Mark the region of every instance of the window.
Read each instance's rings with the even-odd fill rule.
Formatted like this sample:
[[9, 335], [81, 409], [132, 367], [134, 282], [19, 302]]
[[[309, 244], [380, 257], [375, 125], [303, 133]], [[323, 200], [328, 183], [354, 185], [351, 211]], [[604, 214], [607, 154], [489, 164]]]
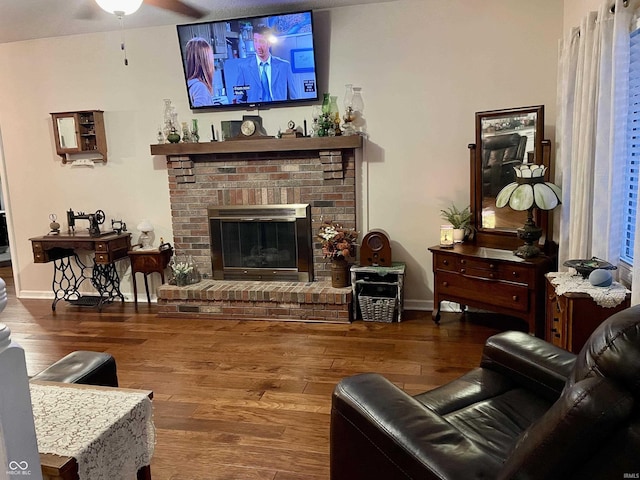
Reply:
[[638, 176], [640, 168], [640, 29], [633, 31], [630, 37], [629, 97], [629, 105], [627, 125], [627, 162], [625, 174], [625, 193], [622, 248], [620, 259], [633, 266], [633, 256], [636, 218], [638, 191]]

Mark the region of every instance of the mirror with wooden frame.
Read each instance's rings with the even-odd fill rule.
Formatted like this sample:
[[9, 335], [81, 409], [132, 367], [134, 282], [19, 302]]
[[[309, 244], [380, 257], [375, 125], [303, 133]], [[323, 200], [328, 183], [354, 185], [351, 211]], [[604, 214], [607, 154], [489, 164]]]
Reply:
[[[507, 207], [495, 208], [496, 197], [502, 188], [515, 180], [515, 172], [514, 168], [522, 164], [543, 164], [549, 168], [550, 156], [550, 142], [544, 139], [544, 105], [535, 106], [478, 112], [475, 117], [476, 143], [469, 145], [470, 152], [471, 206], [476, 243], [487, 247], [513, 249], [521, 245], [523, 241], [517, 238], [517, 229], [523, 226], [527, 215], [527, 211], [515, 211]], [[535, 210], [535, 223], [543, 228], [543, 236], [540, 241], [545, 243], [548, 223], [547, 212]]]

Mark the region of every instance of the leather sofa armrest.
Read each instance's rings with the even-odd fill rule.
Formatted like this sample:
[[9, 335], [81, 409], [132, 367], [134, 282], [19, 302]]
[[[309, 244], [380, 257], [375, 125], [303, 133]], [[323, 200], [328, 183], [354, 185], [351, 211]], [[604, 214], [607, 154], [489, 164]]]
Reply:
[[575, 362], [576, 355], [553, 345], [541, 339], [522, 332], [510, 331], [491, 336], [487, 341], [483, 350], [481, 366], [499, 372], [518, 383], [552, 401], [558, 399], [564, 387], [571, 370]]
[[343, 379], [335, 388], [332, 399], [330, 451], [332, 480], [369, 480], [373, 478], [457, 479], [466, 478], [494, 478], [501, 467], [501, 462], [482, 451], [481, 447], [463, 435], [442, 417], [423, 405], [378, 374], [368, 373]]

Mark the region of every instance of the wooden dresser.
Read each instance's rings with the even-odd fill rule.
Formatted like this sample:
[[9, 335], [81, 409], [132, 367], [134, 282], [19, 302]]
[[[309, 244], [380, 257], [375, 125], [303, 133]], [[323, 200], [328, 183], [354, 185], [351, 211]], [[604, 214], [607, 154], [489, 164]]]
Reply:
[[434, 301], [433, 320], [438, 324], [440, 317], [441, 302], [446, 300], [458, 303], [464, 307], [469, 306], [520, 318], [528, 322], [529, 332], [544, 339], [545, 321], [545, 274], [555, 268], [556, 258], [542, 255], [531, 259], [523, 259], [514, 255], [512, 251], [478, 246], [471, 244], [456, 244], [453, 249], [436, 246], [429, 248], [433, 255], [434, 289]]

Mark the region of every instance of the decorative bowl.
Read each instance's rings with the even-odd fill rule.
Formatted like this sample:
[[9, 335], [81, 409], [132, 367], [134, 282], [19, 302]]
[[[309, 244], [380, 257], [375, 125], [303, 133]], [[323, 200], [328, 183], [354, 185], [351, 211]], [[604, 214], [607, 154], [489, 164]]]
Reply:
[[571, 267], [575, 269], [584, 279], [588, 278], [591, 272], [597, 269], [612, 270], [616, 270], [617, 267], [606, 261], [596, 258], [598, 257], [593, 257], [590, 259], [580, 259], [568, 260], [563, 263], [564, 266]]

